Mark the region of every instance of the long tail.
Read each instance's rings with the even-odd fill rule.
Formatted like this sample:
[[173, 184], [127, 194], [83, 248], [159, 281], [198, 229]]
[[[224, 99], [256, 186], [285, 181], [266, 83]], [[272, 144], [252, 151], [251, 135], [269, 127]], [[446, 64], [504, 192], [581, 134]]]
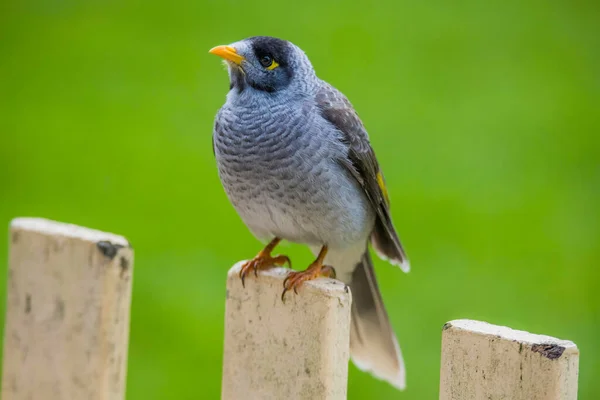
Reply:
[[352, 292], [352, 323], [350, 339], [350, 347], [351, 357], [356, 366], [362, 370], [370, 372], [376, 377], [384, 380], [401, 390], [406, 387], [404, 361], [396, 338], [389, 321], [375, 276], [372, 260], [366, 248], [361, 260], [356, 266], [352, 274], [350, 285]]

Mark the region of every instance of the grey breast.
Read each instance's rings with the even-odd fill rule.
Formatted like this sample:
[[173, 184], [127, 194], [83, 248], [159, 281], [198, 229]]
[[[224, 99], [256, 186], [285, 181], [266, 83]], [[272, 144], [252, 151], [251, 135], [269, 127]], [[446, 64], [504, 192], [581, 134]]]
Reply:
[[230, 200], [246, 225], [258, 238], [267, 239], [277, 236], [290, 241], [314, 245], [328, 244], [335, 247], [349, 246], [367, 237], [373, 223], [373, 213], [362, 191], [356, 182], [336, 160], [347, 155], [347, 148], [336, 129], [321, 117], [320, 113], [313, 102], [304, 100], [293, 103], [262, 102], [245, 106], [228, 101], [218, 113], [215, 124], [214, 144], [220, 178]]

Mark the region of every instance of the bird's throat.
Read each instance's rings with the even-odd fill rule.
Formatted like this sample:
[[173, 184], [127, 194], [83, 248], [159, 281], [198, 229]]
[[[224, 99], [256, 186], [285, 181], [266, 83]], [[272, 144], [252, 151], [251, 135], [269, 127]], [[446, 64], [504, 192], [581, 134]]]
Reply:
[[246, 85], [245, 74], [241, 67], [234, 65], [229, 65], [230, 85], [230, 90], [237, 90], [241, 92], [245, 89]]

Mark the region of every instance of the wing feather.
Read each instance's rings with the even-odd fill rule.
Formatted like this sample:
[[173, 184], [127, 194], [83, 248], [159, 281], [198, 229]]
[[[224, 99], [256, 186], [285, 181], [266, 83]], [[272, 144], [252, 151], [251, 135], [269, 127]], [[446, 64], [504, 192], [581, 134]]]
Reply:
[[374, 152], [370, 144], [367, 132], [357, 113], [347, 98], [340, 92], [332, 86], [324, 82], [316, 96], [316, 100], [321, 110], [323, 117], [337, 128], [343, 135], [343, 141], [349, 146], [348, 157], [337, 161], [347, 168], [363, 189], [370, 203], [376, 211], [377, 219], [371, 239], [372, 244], [380, 257], [388, 260], [392, 263], [401, 267], [406, 273], [409, 269], [408, 260], [399, 239], [391, 219], [389, 199], [384, 179]]

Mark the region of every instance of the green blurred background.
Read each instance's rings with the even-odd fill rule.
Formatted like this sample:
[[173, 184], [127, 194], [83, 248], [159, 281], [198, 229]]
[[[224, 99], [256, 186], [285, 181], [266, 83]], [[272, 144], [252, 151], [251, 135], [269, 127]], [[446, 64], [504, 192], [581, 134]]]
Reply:
[[[127, 399], [185, 399], [220, 397], [225, 273], [235, 261], [253, 256], [261, 247], [243, 225], [228, 202], [218, 180], [211, 147], [212, 119], [224, 100], [229, 83], [220, 59], [206, 53], [210, 47], [258, 34], [277, 36], [292, 40], [307, 52], [320, 76], [338, 87], [351, 99], [366, 124], [389, 184], [395, 221], [412, 261], [413, 270], [408, 276], [378, 260], [376, 266], [385, 300], [404, 352], [408, 370], [408, 389], [403, 393], [350, 367], [349, 399], [377, 398], [434, 399], [438, 392], [441, 325], [451, 319], [472, 318], [572, 340], [581, 348], [580, 399], [599, 398], [600, 258], [600, 4], [593, 1], [384, 1], [376, 3], [311, 0], [302, 4], [272, 0], [252, 1], [134, 1], [6, 0], [0, 3], [0, 226], [0, 306], [4, 309], [8, 222], [16, 216], [41, 216], [123, 234], [134, 244], [136, 255]], [[312, 257], [304, 247], [283, 247], [300, 267]]]

